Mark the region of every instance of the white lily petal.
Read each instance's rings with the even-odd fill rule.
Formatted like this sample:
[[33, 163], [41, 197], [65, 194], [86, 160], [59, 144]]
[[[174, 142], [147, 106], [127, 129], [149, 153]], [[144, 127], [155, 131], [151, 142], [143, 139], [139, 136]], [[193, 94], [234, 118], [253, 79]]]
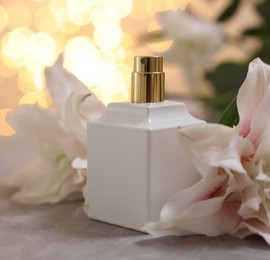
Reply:
[[[190, 68], [194, 68], [200, 66], [205, 67], [209, 66], [209, 62], [213, 55], [224, 43], [223, 31], [221, 26], [216, 23], [211, 23], [194, 17], [188, 12], [179, 9], [175, 11], [170, 10], [165, 12], [157, 13], [156, 18], [157, 21], [163, 29], [163, 33], [173, 39], [174, 43], [172, 46], [164, 55], [170, 61], [183, 63]], [[182, 50], [181, 52], [174, 50], [178, 48]]]
[[[240, 89], [237, 98], [237, 103], [238, 111], [240, 119], [237, 129], [240, 134], [245, 137], [249, 134], [251, 126], [251, 122], [253, 117], [253, 114], [256, 110], [262, 100], [269, 91], [270, 73], [270, 66], [265, 64], [258, 58], [256, 58], [250, 63], [248, 72], [247, 77]], [[265, 115], [267, 110], [263, 111], [260, 111], [260, 117]], [[262, 120], [261, 123], [265, 123]]]
[[[28, 137], [28, 149], [31, 149], [31, 144], [35, 145], [37, 142], [41, 154], [45, 154], [50, 156], [53, 158], [59, 154], [61, 149], [67, 152], [69, 158], [74, 157], [73, 153], [78, 156], [84, 156], [86, 152], [85, 153], [85, 148], [82, 147], [74, 137], [70, 136], [70, 134], [65, 128], [63, 123], [60, 119], [57, 114], [52, 111], [48, 109], [44, 110], [36, 106], [21, 106], [17, 111], [13, 112], [8, 115], [8, 121], [12, 126], [15, 130], [17, 134], [14, 136], [20, 136], [26, 140], [24, 136]], [[13, 152], [19, 154], [24, 151], [18, 150]]]
[[260, 137], [261, 139], [262, 135], [266, 129], [269, 129], [270, 125], [270, 114], [264, 111], [269, 111], [270, 109], [270, 81], [269, 83], [268, 89], [264, 94], [264, 96], [254, 112], [251, 119], [250, 128], [250, 132], [248, 136], [249, 139], [253, 142], [255, 147], [257, 147], [261, 142]]
[[254, 158], [255, 162], [259, 163], [259, 161], [261, 161], [263, 159], [265, 163], [269, 166], [270, 166], [269, 148], [270, 146], [270, 129], [268, 129], [262, 134], [260, 143], [256, 151]]
[[85, 96], [72, 94], [67, 98], [65, 106], [65, 124], [67, 128], [81, 144], [85, 144], [86, 142], [86, 120], [82, 125], [82, 121], [80, 117], [79, 110], [82, 101], [84, 97]]
[[29, 136], [24, 135], [24, 136], [17, 134], [11, 137], [0, 137], [0, 171], [1, 177], [7, 178], [17, 169], [23, 165], [30, 163], [34, 157], [40, 155], [40, 144], [38, 140], [34, 139]]
[[253, 155], [254, 151], [253, 145], [249, 141], [242, 138], [231, 128], [216, 124], [205, 124], [196, 126], [188, 127], [181, 129], [180, 132], [183, 135], [184, 139], [183, 145], [189, 150], [191, 159], [197, 170], [204, 176], [215, 173], [215, 168], [221, 167], [222, 168], [228, 168], [234, 171], [245, 174], [246, 172], [241, 163], [241, 157]]
[[[241, 223], [237, 229], [233, 232], [230, 234], [240, 238], [244, 238], [252, 234], [256, 234], [260, 236], [270, 245], [270, 231], [269, 226], [266, 226], [261, 223], [255, 219], [248, 223], [246, 222], [241, 222]], [[253, 225], [249, 224], [253, 221]]]
[[[187, 189], [183, 190], [176, 194], [166, 203], [161, 212], [160, 217], [160, 221], [155, 223], [150, 223], [146, 224], [143, 228], [144, 231], [157, 235], [159, 232], [161, 236], [162, 235], [172, 232], [171, 234], [188, 234], [196, 232], [190, 225], [182, 225], [182, 223], [186, 222], [190, 215], [187, 216], [188, 212], [187, 209], [197, 202], [202, 201], [208, 198], [212, 193], [216, 191], [216, 187], [220, 186], [224, 180], [225, 180], [226, 176], [217, 175], [207, 180], [202, 180], [198, 183]], [[222, 198], [221, 201], [217, 202], [213, 200], [210, 203], [213, 201], [216, 206], [221, 204]], [[204, 209], [204, 212], [208, 212], [208, 209]], [[201, 213], [203, 215], [207, 215], [207, 213]], [[197, 218], [192, 213], [192, 217]]]
[[[160, 234], [188, 234], [195, 233], [213, 236], [228, 233], [242, 238], [251, 234], [261, 235], [270, 245], [270, 134], [270, 87], [270, 66], [264, 64], [258, 58], [250, 64], [248, 76], [241, 88], [237, 99], [240, 117], [239, 125], [234, 129], [223, 126], [209, 124], [185, 128], [181, 130], [183, 145], [189, 152], [191, 160], [202, 177], [200, 182], [185, 190], [178, 193], [169, 200], [162, 210], [160, 222], [148, 224], [145, 229], [151, 233]], [[213, 181], [219, 178], [224, 178], [217, 186], [213, 186]], [[204, 197], [199, 196], [204, 193]]]
[[255, 179], [258, 181], [264, 182], [266, 183], [270, 183], [270, 180], [269, 171], [270, 173], [267, 162], [266, 161], [267, 159], [262, 157], [262, 158], [256, 160], [259, 160], [259, 162], [256, 162], [256, 168], [255, 170], [256, 174]]
[[183, 136], [192, 141], [199, 141], [212, 138], [212, 137], [217, 135], [218, 134], [225, 134], [232, 133], [233, 131], [233, 129], [229, 127], [223, 125], [217, 124], [213, 124], [209, 123], [207, 124], [203, 124], [195, 125], [183, 128], [182, 127], [179, 131]]
[[[206, 204], [208, 209], [209, 207], [212, 211], [202, 217], [194, 218], [182, 218], [178, 223], [178, 228], [181, 228], [185, 230], [188, 228], [189, 231], [199, 234], [203, 234], [209, 236], [215, 236], [225, 234], [229, 232], [235, 228], [238, 224], [241, 219], [237, 213], [237, 210], [240, 204], [241, 195], [237, 194], [233, 194], [233, 195], [227, 198], [223, 197], [218, 197], [201, 202], [202, 204], [200, 207], [202, 210]], [[219, 210], [212, 210], [218, 207]]]
[[249, 187], [246, 188], [243, 192], [243, 201], [241, 206], [239, 210], [239, 214], [243, 217], [245, 218], [249, 218], [251, 217], [258, 212], [260, 208], [260, 204], [262, 201], [261, 197], [260, 197], [258, 192], [259, 188], [257, 184], [255, 183], [253, 183], [253, 185]]
[[[18, 110], [8, 113], [7, 120], [8, 122], [14, 129], [18, 134], [22, 135], [22, 134], [33, 137], [38, 135], [39, 138], [47, 140], [56, 141], [59, 137], [63, 136], [64, 132], [63, 128], [59, 120], [58, 114], [56, 114], [49, 110], [44, 110], [36, 106], [26, 105], [22, 105], [24, 106], [20, 106]], [[48, 128], [50, 130], [48, 133]], [[51, 133], [55, 133], [52, 135]]]
[[264, 191], [264, 195], [265, 195], [262, 202], [262, 207], [260, 208], [263, 208], [265, 212], [266, 218], [266, 222], [270, 223], [270, 198], [269, 194], [270, 190], [269, 188]]
[[104, 114], [106, 110], [106, 106], [99, 100], [97, 98], [94, 94], [95, 93], [91, 93], [91, 95], [86, 95], [83, 100], [79, 109], [81, 117], [86, 120], [89, 121], [95, 120]]
[[61, 56], [53, 67], [47, 69], [46, 74], [48, 87], [53, 96], [54, 106], [45, 110], [35, 105], [29, 105], [21, 106], [18, 111], [10, 113], [8, 117], [9, 122], [15, 130], [16, 134], [8, 139], [11, 145], [14, 140], [18, 141], [19, 147], [10, 146], [9, 154], [12, 153], [13, 158], [17, 158], [28, 149], [33, 151], [27, 161], [23, 160], [13, 170], [17, 172], [8, 184], [19, 189], [14, 196], [14, 200], [21, 203], [35, 204], [46, 203], [55, 203], [71, 197], [73, 198], [82, 197], [82, 189], [85, 183], [84, 169], [74, 169], [71, 164], [74, 159], [79, 157], [86, 158], [86, 122], [96, 117], [100, 114], [104, 112], [105, 108], [101, 102], [93, 95], [89, 98], [91, 93], [81, 82], [62, 68], [62, 60]]
[[[180, 129], [181, 138], [183, 145], [187, 151], [190, 155], [190, 159], [199, 173], [203, 176], [210, 174], [215, 174], [216, 170], [209, 162], [208, 158], [212, 153], [217, 154], [218, 150], [222, 149], [224, 148], [220, 148], [216, 149], [211, 147], [211, 143], [214, 143], [212, 139], [218, 138], [217, 135], [229, 134], [233, 132], [231, 128], [222, 125], [214, 124], [201, 124], [199, 125], [187, 127]], [[203, 161], [201, 156], [205, 156]], [[204, 152], [207, 150], [207, 153]]]
[[[105, 111], [105, 106], [98, 100], [94, 94], [89, 91], [87, 95], [80, 95], [73, 93], [66, 99], [65, 108], [65, 124], [68, 130], [73, 134], [75, 138], [77, 138], [80, 143], [84, 145], [86, 142], [86, 126], [87, 122], [92, 120], [102, 115]], [[83, 106], [83, 112], [81, 109]]]
[[73, 92], [82, 95], [88, 94], [89, 92], [88, 88], [72, 74], [67, 72], [63, 67], [63, 57], [64, 56], [60, 55], [57, 60], [55, 64], [51, 67], [47, 67], [45, 70], [46, 86], [50, 93], [55, 103], [60, 107], [64, 107], [64, 103], [67, 97]]
[[223, 46], [225, 42], [225, 39], [223, 29], [221, 25], [217, 23], [212, 23], [194, 16], [190, 13], [179, 9], [175, 11], [170, 10], [156, 14], [155, 18], [162, 29], [162, 34], [173, 40], [173, 44], [167, 51], [162, 54], [167, 62], [177, 64], [182, 70], [189, 85], [193, 90], [200, 91], [200, 79], [195, 75], [195, 71], [201, 71], [210, 70], [212, 63], [212, 59], [217, 50]]
[[248, 156], [252, 155], [254, 151], [253, 147], [249, 141], [245, 140], [238, 136], [229, 134], [229, 135], [224, 134], [212, 138], [208, 140], [200, 141], [195, 143], [191, 148], [192, 151], [195, 156], [194, 160], [195, 162], [195, 158], [203, 162], [207, 165], [218, 168], [227, 168], [231, 170], [236, 172], [245, 174], [246, 172], [241, 162], [241, 157]]
[[198, 201], [204, 200], [212, 194], [215, 191], [217, 187], [219, 187], [226, 178], [226, 176], [221, 175], [217, 175], [207, 179], [202, 179], [201, 181], [187, 189], [185, 189], [174, 195], [165, 205], [162, 210], [160, 215], [161, 221], [167, 221], [167, 220], [183, 214], [184, 210], [186, 210], [189, 206]]
[[79, 183], [77, 181], [77, 174], [76, 170], [72, 169], [68, 160], [64, 158], [59, 162], [49, 160], [45, 161], [44, 158], [41, 158], [36, 161], [23, 170], [14, 175], [10, 180], [8, 184], [12, 187], [17, 187], [20, 189], [13, 195], [13, 200], [20, 203], [29, 204], [56, 203], [62, 200], [69, 198], [70, 195], [76, 194], [76, 198], [78, 197], [82, 198], [81, 190], [84, 183], [83, 181]]

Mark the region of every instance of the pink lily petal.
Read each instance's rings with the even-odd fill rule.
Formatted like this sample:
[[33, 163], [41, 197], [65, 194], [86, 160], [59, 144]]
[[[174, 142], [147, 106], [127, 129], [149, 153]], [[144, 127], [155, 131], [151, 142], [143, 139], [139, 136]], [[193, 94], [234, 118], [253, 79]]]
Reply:
[[144, 226], [143, 230], [155, 235], [163, 235], [173, 231], [173, 234], [183, 235], [197, 233], [211, 235], [219, 233], [221, 227], [217, 226], [220, 216], [219, 212], [221, 209], [225, 198], [222, 196], [210, 199], [207, 199], [210, 195], [216, 191], [217, 187], [221, 186], [226, 179], [226, 175], [217, 175], [205, 180], [204, 178], [198, 183], [187, 189], [181, 191], [173, 196], [165, 205], [161, 212], [160, 221], [155, 223], [149, 223]]
[[215, 168], [221, 167], [222, 168], [228, 168], [236, 172], [245, 174], [246, 172], [241, 162], [241, 157], [248, 157], [254, 153], [254, 149], [252, 145], [249, 141], [242, 138], [231, 128], [222, 125], [214, 124], [201, 124], [203, 125], [193, 126], [181, 129], [180, 132], [183, 135], [184, 143], [191, 155], [191, 160], [202, 176], [205, 176], [212, 173], [215, 173]]
[[[257, 137], [254, 131], [260, 131], [261, 129], [260, 124], [265, 124], [265, 121], [260, 119], [263, 115], [268, 119], [268, 113], [264, 112], [269, 110], [264, 110], [267, 106], [266, 102], [269, 98], [269, 94], [270, 71], [270, 66], [265, 64], [258, 58], [250, 63], [248, 72], [247, 77], [240, 89], [237, 98], [237, 104], [240, 120], [238, 125], [237, 130], [241, 136], [245, 137], [249, 135], [252, 129], [251, 129], [253, 124], [253, 131], [252, 136], [249, 137], [253, 140]], [[260, 125], [254, 125], [253, 120], [256, 120], [256, 123], [259, 123]], [[260, 114], [259, 121], [257, 121], [258, 117], [254, 116]], [[257, 111], [260, 107], [259, 112]]]
[[252, 234], [255, 234], [260, 235], [270, 246], [270, 235], [269, 226], [265, 226], [260, 220], [256, 219], [253, 218], [240, 223], [240, 224], [235, 231], [230, 234], [240, 238], [244, 238]]

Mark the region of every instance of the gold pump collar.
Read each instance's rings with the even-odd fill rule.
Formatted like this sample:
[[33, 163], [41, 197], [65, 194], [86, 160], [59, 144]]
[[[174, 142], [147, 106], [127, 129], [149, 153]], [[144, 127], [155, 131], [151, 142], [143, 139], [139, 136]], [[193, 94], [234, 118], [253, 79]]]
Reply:
[[157, 56], [134, 56], [134, 71], [132, 72], [131, 87], [131, 102], [138, 103], [151, 103], [160, 102], [164, 101], [164, 96], [165, 74], [163, 71], [163, 57]]

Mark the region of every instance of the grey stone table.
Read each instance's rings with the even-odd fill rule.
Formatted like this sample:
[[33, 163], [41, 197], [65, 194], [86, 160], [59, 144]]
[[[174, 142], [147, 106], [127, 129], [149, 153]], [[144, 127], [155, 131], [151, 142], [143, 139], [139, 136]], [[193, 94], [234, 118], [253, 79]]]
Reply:
[[240, 260], [255, 259], [266, 260], [270, 260], [270, 248], [261, 238], [254, 236], [242, 240], [226, 236], [211, 238], [200, 236], [178, 237], [170, 236], [159, 238], [155, 238], [149, 235], [99, 222], [88, 219], [84, 214], [82, 208], [82, 202], [62, 203], [57, 205], [31, 206], [24, 206], [11, 203], [10, 198], [12, 192], [2, 185], [0, 188], [0, 260], [35, 259], [66, 259], [92, 259], [99, 260], [145, 259], [149, 260], [153, 259], [158, 260], [180, 259], [196, 260], [200, 259], [207, 260], [213, 259], [218, 260], [231, 260], [235, 259]]

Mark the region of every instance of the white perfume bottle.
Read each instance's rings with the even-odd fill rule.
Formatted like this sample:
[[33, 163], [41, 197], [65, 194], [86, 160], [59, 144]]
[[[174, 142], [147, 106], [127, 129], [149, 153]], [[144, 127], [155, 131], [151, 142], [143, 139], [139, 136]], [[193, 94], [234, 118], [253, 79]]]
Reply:
[[140, 230], [145, 223], [159, 219], [160, 210], [170, 197], [180, 190], [189, 186], [198, 178], [181, 145], [177, 128], [204, 122], [191, 116], [183, 103], [164, 101], [164, 84], [163, 57], [136, 56], [134, 60], [134, 70], [132, 74], [131, 103], [113, 103], [109, 104], [107, 111], [102, 117], [95, 121], [88, 123], [87, 133], [88, 141], [87, 145], [88, 151], [88, 169], [87, 184], [85, 188], [85, 197], [86, 201], [85, 212], [90, 218], [136, 230]]

